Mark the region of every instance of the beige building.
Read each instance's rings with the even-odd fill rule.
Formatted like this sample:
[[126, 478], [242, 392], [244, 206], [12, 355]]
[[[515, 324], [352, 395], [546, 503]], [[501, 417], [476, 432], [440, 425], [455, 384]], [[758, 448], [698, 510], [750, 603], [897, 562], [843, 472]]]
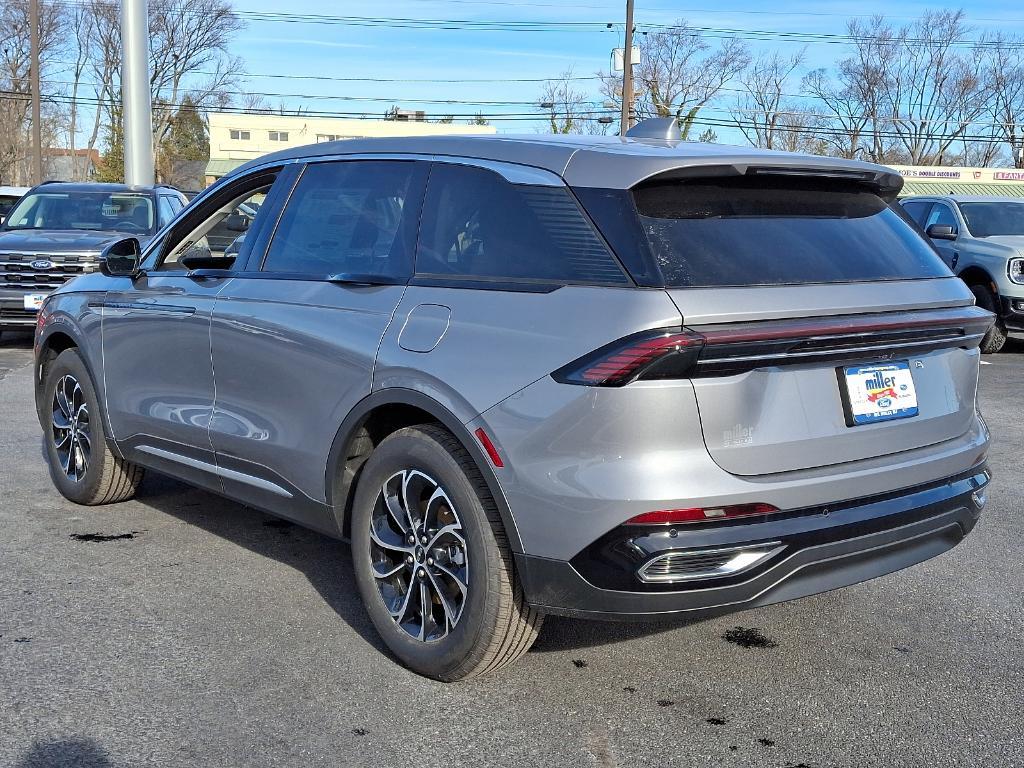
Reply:
[[904, 187], [900, 196], [917, 195], [971, 195], [1024, 197], [1024, 169], [1006, 168], [956, 167], [933, 166], [890, 166], [904, 177]]
[[211, 184], [226, 173], [259, 156], [291, 147], [350, 138], [375, 137], [471, 134], [493, 134], [497, 130], [492, 126], [466, 125], [425, 122], [422, 113], [400, 113], [397, 120], [338, 119], [321, 117], [262, 115], [211, 112], [207, 114], [210, 139], [210, 158], [206, 170], [206, 184]]

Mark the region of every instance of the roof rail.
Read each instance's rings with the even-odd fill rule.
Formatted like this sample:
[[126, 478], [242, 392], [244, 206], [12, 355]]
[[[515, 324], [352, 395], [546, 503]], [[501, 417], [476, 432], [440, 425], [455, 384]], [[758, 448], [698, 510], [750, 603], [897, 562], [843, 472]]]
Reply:
[[674, 117], [666, 118], [650, 118], [639, 122], [627, 131], [625, 136], [630, 138], [655, 139], [669, 141], [678, 141], [681, 137], [681, 131], [678, 123]]

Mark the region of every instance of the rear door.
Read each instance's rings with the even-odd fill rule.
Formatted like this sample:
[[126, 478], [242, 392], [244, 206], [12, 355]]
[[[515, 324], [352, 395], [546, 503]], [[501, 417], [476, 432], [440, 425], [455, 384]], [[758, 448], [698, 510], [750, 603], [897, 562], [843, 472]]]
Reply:
[[[273, 228], [244, 243], [250, 253], [246, 270], [219, 294], [213, 317], [211, 340], [217, 392], [211, 435], [219, 465], [226, 474], [225, 488], [231, 495], [264, 506], [270, 503], [285, 514], [300, 514], [304, 499], [325, 504], [326, 458], [343, 418], [358, 401], [369, 394], [376, 351], [411, 276], [412, 258], [427, 163], [413, 160], [345, 160], [306, 164]], [[257, 215], [264, 215], [273, 202], [268, 200]], [[323, 528], [314, 518], [304, 522]]]
[[978, 332], [988, 317], [971, 307], [971, 296], [914, 230], [870, 189], [835, 181], [779, 176], [769, 179], [654, 180], [632, 191], [639, 222], [637, 235], [660, 270], [686, 326], [706, 338], [693, 378], [706, 446], [718, 465], [739, 475], [761, 475], [891, 455], [958, 437], [972, 426], [978, 362]]

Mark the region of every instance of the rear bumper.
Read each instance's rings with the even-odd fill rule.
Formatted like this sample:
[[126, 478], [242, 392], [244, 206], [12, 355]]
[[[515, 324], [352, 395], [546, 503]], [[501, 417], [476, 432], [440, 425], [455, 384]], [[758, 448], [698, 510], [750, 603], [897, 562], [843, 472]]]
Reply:
[[784, 519], [706, 527], [682, 537], [669, 537], [667, 531], [634, 534], [623, 528], [621, 537], [629, 536], [630, 548], [644, 550], [630, 575], [645, 562], [673, 549], [673, 542], [685, 541], [676, 551], [780, 542], [785, 548], [759, 568], [743, 574], [739, 579], [661, 585], [656, 591], [634, 577], [634, 589], [605, 588], [592, 582], [610, 580], [592, 560], [600, 555], [583, 553], [571, 562], [517, 554], [517, 567], [529, 602], [543, 612], [589, 618], [649, 620], [699, 613], [723, 613], [790, 600], [854, 584], [922, 562], [953, 548], [971, 531], [980, 516], [990, 475], [984, 463], [967, 473], [941, 483], [843, 505], [842, 509], [811, 509], [787, 514]]

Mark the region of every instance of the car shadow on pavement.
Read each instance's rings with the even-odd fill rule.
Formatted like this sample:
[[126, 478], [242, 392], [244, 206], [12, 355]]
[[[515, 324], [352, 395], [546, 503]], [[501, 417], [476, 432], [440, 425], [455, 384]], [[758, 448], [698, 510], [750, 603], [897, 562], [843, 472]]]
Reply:
[[71, 738], [46, 742], [36, 742], [14, 767], [17, 768], [112, 768], [113, 764], [106, 753], [94, 740], [86, 738]]
[[[271, 558], [304, 574], [328, 605], [369, 644], [382, 651], [387, 652], [367, 615], [356, 587], [348, 544], [269, 515], [154, 472], [148, 472], [136, 498], [138, 502], [266, 557]], [[676, 621], [665, 623], [627, 623], [571, 619], [549, 616], [533, 649], [538, 652], [557, 652], [618, 643], [670, 630], [694, 621]]]
[[151, 471], [148, 471], [136, 497], [136, 501], [258, 554], [277, 561], [303, 574], [332, 610], [336, 613], [365, 641], [379, 650], [387, 652], [364, 609], [356, 586], [348, 547], [346, 543]]

